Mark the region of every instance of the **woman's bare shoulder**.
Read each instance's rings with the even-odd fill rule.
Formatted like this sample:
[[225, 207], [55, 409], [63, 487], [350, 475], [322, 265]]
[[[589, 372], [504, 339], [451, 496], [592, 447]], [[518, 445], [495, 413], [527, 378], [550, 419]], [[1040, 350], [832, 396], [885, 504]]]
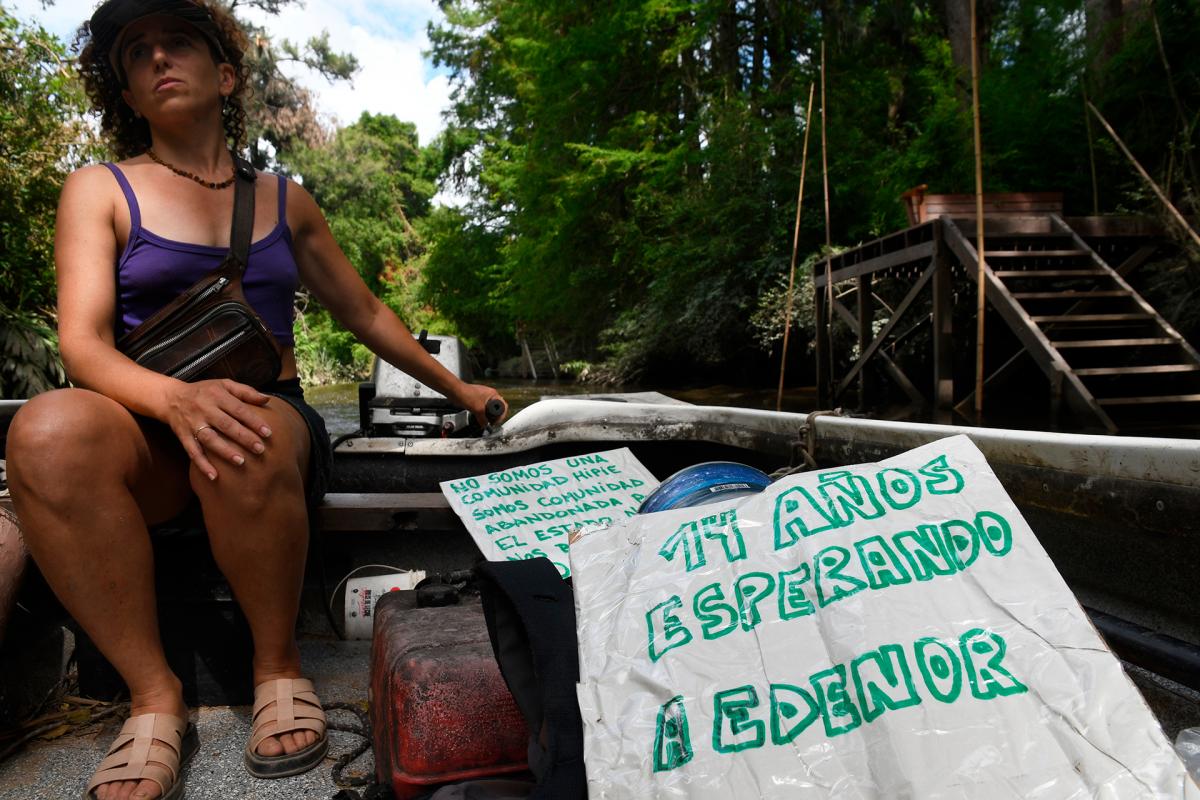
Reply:
[[62, 187], [59, 204], [60, 220], [63, 214], [75, 220], [83, 218], [106, 219], [111, 221], [121, 195], [121, 188], [112, 172], [101, 163], [81, 167], [69, 174]]
[[301, 183], [291, 177], [278, 173], [256, 168], [255, 172], [259, 185], [266, 185], [275, 189], [281, 177], [286, 187], [286, 197], [290, 208], [295, 199], [308, 196]]
[[[95, 263], [98, 255], [115, 247], [118, 223], [116, 211], [122, 192], [111, 172], [101, 164], [78, 168], [67, 177], [61, 192], [56, 223], [56, 260], [61, 281], [68, 281], [76, 274], [75, 265], [89, 265]], [[123, 224], [127, 230], [128, 222], [127, 218]]]
[[314, 199], [302, 184], [290, 178], [285, 177], [287, 189], [286, 204], [288, 220], [295, 234], [301, 233], [323, 218], [322, 214]]
[[296, 199], [301, 199], [305, 197], [309, 197], [308, 192], [304, 189], [303, 184], [291, 177], [274, 173], [260, 171], [259, 174], [267, 177], [274, 181], [278, 181], [281, 176], [287, 187], [287, 194], [289, 203]]
[[117, 187], [115, 177], [108, 165], [111, 164], [124, 174], [136, 171], [150, 161], [143, 154], [125, 160], [91, 164], [80, 167], [68, 175], [68, 181], [74, 181], [86, 185], [92, 183]]
[[83, 193], [90, 195], [97, 193], [107, 194], [119, 187], [111, 171], [103, 164], [91, 164], [77, 169], [68, 175], [63, 187], [64, 195], [68, 193], [76, 194]]

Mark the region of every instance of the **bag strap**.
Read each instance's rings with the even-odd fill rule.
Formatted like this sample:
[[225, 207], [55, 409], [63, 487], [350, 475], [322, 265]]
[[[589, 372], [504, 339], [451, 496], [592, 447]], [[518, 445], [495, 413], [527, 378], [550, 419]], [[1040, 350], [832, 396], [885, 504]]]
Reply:
[[[483, 562], [476, 567], [489, 634], [501, 673], [528, 725], [531, 738], [530, 768], [539, 780], [530, 800], [580, 800], [586, 796], [582, 722], [576, 691], [579, 669], [575, 610], [572, 590], [548, 559], [538, 558], [514, 562]], [[540, 751], [539, 740], [545, 743], [544, 755]]]
[[230, 238], [230, 250], [224, 266], [233, 268], [234, 276], [240, 280], [247, 266], [254, 221], [255, 191], [256, 172], [251, 164], [236, 153], [231, 153], [235, 167], [235, 179], [234, 209], [232, 218]]

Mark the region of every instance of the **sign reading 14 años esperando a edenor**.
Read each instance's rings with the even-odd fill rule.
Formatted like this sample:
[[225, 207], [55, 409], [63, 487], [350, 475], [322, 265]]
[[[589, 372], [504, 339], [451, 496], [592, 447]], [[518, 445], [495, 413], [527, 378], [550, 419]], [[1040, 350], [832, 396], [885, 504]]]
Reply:
[[589, 531], [569, 548], [578, 609], [581, 662], [580, 702], [584, 720], [590, 796], [608, 798], [692, 797], [722, 798], [1200, 797], [1143, 701], [1099, 637], [978, 449], [964, 435], [935, 442], [883, 462], [793, 476], [748, 499], [630, 518], [606, 530]]

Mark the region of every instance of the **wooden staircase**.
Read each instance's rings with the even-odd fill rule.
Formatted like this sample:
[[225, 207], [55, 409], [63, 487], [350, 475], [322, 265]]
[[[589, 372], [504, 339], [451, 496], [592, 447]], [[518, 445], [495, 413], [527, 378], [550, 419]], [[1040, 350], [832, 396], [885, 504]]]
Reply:
[[[1054, 402], [1064, 401], [1078, 412], [1092, 417], [1109, 432], [1195, 424], [1200, 420], [1200, 355], [1164, 319], [1057, 214], [1050, 213], [1041, 232], [985, 233], [985, 273], [987, 299], [1018, 337], [1025, 349], [996, 372], [998, 376], [1025, 354], [1030, 355], [1050, 380]], [[973, 274], [977, 260], [973, 220], [943, 218], [945, 242], [956, 258]]]

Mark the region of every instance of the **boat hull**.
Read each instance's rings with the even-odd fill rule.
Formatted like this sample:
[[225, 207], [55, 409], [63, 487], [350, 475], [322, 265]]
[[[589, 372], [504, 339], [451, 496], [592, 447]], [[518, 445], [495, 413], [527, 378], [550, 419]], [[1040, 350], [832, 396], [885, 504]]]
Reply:
[[768, 472], [805, 463], [806, 455], [822, 468], [879, 460], [947, 436], [967, 434], [980, 449], [1083, 605], [1100, 615], [1130, 622], [1183, 648], [1189, 670], [1200, 663], [1200, 605], [1195, 598], [1195, 576], [1200, 570], [1200, 537], [1196, 520], [1200, 507], [1200, 442], [1190, 440], [1053, 433], [881, 421], [824, 414], [809, 415], [744, 409], [653, 403], [557, 399], [541, 401], [517, 414], [498, 434], [480, 439], [350, 439], [336, 449], [336, 492], [437, 492], [439, 482], [562, 457], [627, 446], [654, 473], [663, 478], [683, 467], [709, 460], [738, 461]]

